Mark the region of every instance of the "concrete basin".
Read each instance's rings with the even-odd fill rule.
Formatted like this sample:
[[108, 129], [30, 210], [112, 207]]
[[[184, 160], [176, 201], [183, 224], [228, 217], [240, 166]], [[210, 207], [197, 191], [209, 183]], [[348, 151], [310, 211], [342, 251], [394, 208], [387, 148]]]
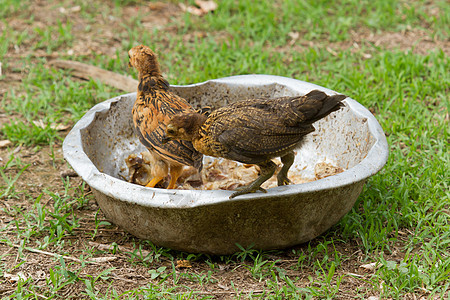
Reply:
[[[158, 245], [182, 251], [215, 254], [228, 254], [239, 251], [238, 244], [246, 248], [251, 246], [256, 249], [280, 249], [308, 241], [323, 233], [350, 211], [360, 193], [367, 178], [377, 173], [385, 165], [388, 155], [388, 146], [382, 129], [373, 115], [363, 106], [351, 98], [344, 99], [344, 108], [315, 123], [316, 131], [307, 136], [304, 146], [298, 150], [292, 171], [300, 173], [305, 177], [314, 176], [314, 167], [318, 162], [328, 161], [345, 170], [341, 173], [307, 183], [270, 188], [267, 193], [257, 193], [240, 196], [230, 200], [231, 190], [170, 190], [145, 187], [129, 183], [120, 176], [126, 168], [124, 160], [129, 154], [144, 151], [132, 129], [131, 109], [136, 97], [135, 92], [110, 99], [96, 105], [85, 114], [68, 134], [63, 144], [64, 157], [92, 189], [98, 203], [107, 218], [135, 236], [149, 240]], [[191, 85], [171, 87], [175, 92], [189, 101], [194, 107], [208, 105], [216, 108], [240, 99], [265, 96], [272, 97], [302, 95], [316, 88], [332, 95], [337, 92], [309, 83], [284, 77], [265, 75], [245, 75], [217, 79]]]

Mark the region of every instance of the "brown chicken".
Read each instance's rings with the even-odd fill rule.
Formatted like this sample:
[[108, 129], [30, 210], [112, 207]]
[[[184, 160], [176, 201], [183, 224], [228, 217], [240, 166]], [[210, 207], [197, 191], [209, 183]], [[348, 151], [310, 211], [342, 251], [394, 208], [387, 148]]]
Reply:
[[162, 138], [167, 123], [170, 121], [171, 117], [179, 113], [185, 113], [194, 112], [192, 106], [184, 99], [169, 91], [169, 84], [162, 76], [156, 54], [147, 46], [141, 45], [132, 48], [129, 52], [129, 65], [135, 68], [138, 72], [139, 85], [137, 91], [137, 98], [132, 110], [133, 120], [136, 131], [142, 144], [147, 147], [152, 157], [148, 157], [151, 161], [155, 162], [152, 166], [152, 179], [145, 185], [148, 187], [153, 187], [170, 174], [170, 181], [167, 188], [171, 189], [175, 188], [177, 180], [180, 176], [184, 166], [192, 166], [199, 170], [202, 168], [202, 161], [203, 155], [194, 149], [193, 144], [189, 141], [173, 141], [169, 143], [162, 144]]
[[192, 141], [195, 149], [204, 154], [233, 160], [248, 164], [257, 164], [261, 169], [259, 177], [248, 185], [241, 187], [229, 197], [231, 198], [260, 190], [266, 192], [260, 186], [275, 173], [276, 165], [271, 159], [279, 156], [283, 165], [277, 176], [278, 186], [290, 184], [287, 174], [295, 158], [293, 150], [300, 147], [304, 136], [314, 131], [313, 123], [343, 106], [341, 101], [347, 97], [343, 95], [328, 96], [323, 92], [314, 90], [304, 96], [269, 99], [253, 99], [240, 101], [213, 111], [208, 117], [197, 113], [184, 113], [174, 116], [168, 124], [163, 141], [176, 140]]

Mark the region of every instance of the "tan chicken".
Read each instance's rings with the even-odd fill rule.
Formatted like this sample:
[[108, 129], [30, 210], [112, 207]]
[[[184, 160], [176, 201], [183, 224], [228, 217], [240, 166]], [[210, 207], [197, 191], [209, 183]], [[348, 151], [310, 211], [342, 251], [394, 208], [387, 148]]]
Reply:
[[343, 95], [328, 96], [323, 92], [314, 90], [304, 96], [286, 97], [271, 99], [252, 99], [237, 102], [213, 111], [208, 117], [194, 112], [178, 114], [171, 119], [167, 126], [164, 141], [177, 140], [192, 141], [195, 149], [206, 155], [225, 158], [248, 164], [257, 164], [261, 169], [259, 177], [248, 185], [240, 188], [230, 196], [230, 198], [260, 190], [266, 192], [260, 186], [274, 174], [276, 166], [272, 159], [279, 156], [283, 165], [277, 176], [278, 186], [291, 183], [287, 176], [295, 157], [293, 150], [300, 147], [304, 136], [314, 131], [313, 123], [344, 106], [341, 101], [347, 97]]
[[152, 188], [170, 174], [170, 181], [167, 188], [172, 189], [176, 187], [176, 183], [182, 172], [184, 166], [192, 166], [199, 170], [202, 168], [202, 154], [195, 150], [190, 141], [173, 141], [168, 143], [162, 144], [162, 138], [167, 123], [170, 121], [171, 117], [179, 113], [185, 113], [194, 112], [192, 106], [184, 99], [169, 91], [169, 84], [162, 76], [156, 54], [147, 46], [141, 45], [132, 48], [129, 52], [129, 65], [137, 69], [139, 82], [137, 93], [137, 98], [132, 110], [133, 120], [136, 131], [142, 144], [147, 147], [151, 156], [150, 160], [155, 162], [152, 166], [152, 179], [145, 185]]
[[128, 168], [129, 176], [128, 181], [135, 184], [144, 185], [144, 186], [148, 184], [152, 178], [153, 171], [151, 165], [153, 157], [148, 151], [140, 153], [141, 157], [134, 153], [129, 155], [125, 160], [125, 162]]

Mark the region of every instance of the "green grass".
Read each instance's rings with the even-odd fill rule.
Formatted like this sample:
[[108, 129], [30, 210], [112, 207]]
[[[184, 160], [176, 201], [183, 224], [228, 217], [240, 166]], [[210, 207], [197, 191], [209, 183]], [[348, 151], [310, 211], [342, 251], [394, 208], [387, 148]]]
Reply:
[[[2, 158], [0, 169], [0, 196], [10, 206], [0, 206], [0, 214], [14, 220], [0, 227], [0, 244], [13, 247], [14, 251], [0, 254], [0, 285], [6, 282], [1, 275], [14, 273], [28, 265], [30, 248], [76, 258], [78, 262], [56, 257], [47, 259], [49, 265], [44, 282], [32, 276], [17, 282], [5, 299], [58, 299], [71, 289], [82, 290], [81, 297], [93, 299], [133, 299], [166, 297], [172, 299], [215, 299], [214, 295], [204, 292], [208, 289], [224, 283], [229, 289], [222, 295], [236, 299], [259, 299], [366, 298], [370, 295], [398, 299], [414, 294], [440, 299], [448, 298], [450, 270], [449, 182], [448, 119], [450, 75], [448, 55], [439, 49], [420, 55], [412, 49], [387, 49], [367, 43], [352, 48], [351, 31], [378, 34], [408, 30], [422, 31], [438, 41], [448, 40], [450, 11], [446, 1], [287, 1], [220, 1], [217, 11], [199, 18], [185, 13], [170, 19], [166, 27], [145, 28], [146, 13], [126, 14], [125, 5], [146, 6], [142, 1], [116, 1], [106, 4], [101, 1], [62, 2], [54, 8], [80, 6], [78, 16], [85, 26], [81, 30], [76, 20], [65, 22], [62, 16], [43, 25], [33, 22], [32, 1], [0, 0], [0, 20], [17, 18], [31, 25], [23, 32], [4, 20], [1, 25], [0, 52], [4, 79], [11, 73], [21, 75], [21, 81], [8, 87], [1, 100], [2, 113], [9, 118], [0, 129], [0, 140], [9, 139], [14, 144]], [[81, 81], [70, 76], [70, 72], [48, 68], [49, 55], [58, 52], [61, 58], [78, 60], [124, 74], [135, 74], [127, 65], [127, 50], [138, 43], [148, 44], [158, 52], [163, 70], [172, 84], [187, 84], [225, 76], [254, 73], [279, 75], [312, 82], [347, 94], [372, 110], [386, 133], [390, 149], [389, 159], [383, 170], [369, 180], [353, 209], [341, 221], [322, 236], [304, 245], [283, 251], [260, 251], [249, 248], [232, 255], [215, 257], [178, 252], [130, 237], [113, 236], [113, 249], [101, 250], [89, 245], [86, 241], [96, 241], [103, 232], [116, 227], [104, 220], [84, 187], [65, 180], [61, 188], [49, 187], [34, 195], [19, 184], [30, 166], [12, 151], [17, 145], [36, 151], [51, 144], [56, 150], [65, 136], [50, 125], [75, 123], [94, 104], [122, 93], [93, 80]], [[81, 34], [89, 34], [97, 41], [114, 44], [115, 54], [67, 55], [67, 51], [77, 45]], [[118, 274], [122, 265], [132, 268], [145, 268], [149, 280], [143, 286], [124, 289]], [[115, 42], [101, 36], [108, 26], [101, 27], [98, 20], [123, 19], [114, 30]], [[119, 262], [111, 266], [104, 264], [92, 269], [89, 259], [104, 256], [117, 256]], [[377, 262], [377, 268], [361, 277], [355, 276], [359, 265]], [[247, 284], [257, 286], [256, 290], [239, 288], [242, 283], [231, 275], [245, 271]], [[194, 268], [180, 269], [176, 267], [178, 259], [188, 259]], [[291, 45], [291, 32], [299, 32], [298, 42]], [[13, 55], [16, 49], [30, 49], [22, 56]], [[124, 250], [118, 246], [122, 243], [133, 244]], [[46, 125], [42, 128], [32, 122], [40, 120]], [[350, 277], [359, 287], [349, 287]], [[59, 163], [53, 159], [55, 173]]]
[[[384, 0], [378, 1], [357, 1], [353, 0], [335, 1], [312, 1], [308, 0], [296, 1], [285, 1], [265, 2], [255, 5], [249, 0], [236, 2], [231, 0], [224, 0], [216, 12], [208, 15], [197, 24], [194, 20], [188, 29], [196, 29], [226, 31], [234, 36], [239, 36], [243, 42], [250, 40], [259, 40], [276, 45], [284, 45], [288, 38], [288, 32], [299, 31], [305, 39], [310, 40], [324, 38], [330, 41], [342, 41], [349, 38], [349, 31], [364, 27], [373, 30], [392, 30], [396, 31], [403, 30], [410, 26], [414, 26], [419, 28], [431, 26], [436, 34], [443, 34], [448, 26], [448, 6], [442, 1], [436, 1], [430, 5], [441, 10], [442, 18], [437, 23], [433, 16], [427, 15], [424, 1], [405, 2]], [[186, 17], [189, 23], [192, 18]], [[439, 27], [444, 24], [444, 28]]]
[[22, 9], [26, 7], [27, 4], [26, 1], [10, 0], [2, 0], [0, 3], [0, 17], [6, 17], [16, 13]]

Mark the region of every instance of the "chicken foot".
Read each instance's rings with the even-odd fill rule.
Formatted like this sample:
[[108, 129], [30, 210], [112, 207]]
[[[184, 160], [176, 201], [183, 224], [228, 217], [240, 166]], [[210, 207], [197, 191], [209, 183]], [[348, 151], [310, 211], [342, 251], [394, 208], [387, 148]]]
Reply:
[[147, 187], [154, 188], [160, 181], [164, 179], [164, 177], [157, 176], [153, 178], [152, 179], [152, 180], [147, 183], [146, 186]]
[[252, 193], [259, 191], [265, 192], [267, 191], [260, 186], [271, 177], [274, 173], [276, 169], [276, 164], [269, 160], [269, 161], [262, 163], [257, 164], [260, 168], [260, 176], [255, 180], [249, 184], [248, 185], [237, 188], [233, 194], [229, 197], [231, 199], [237, 196], [245, 194]]

